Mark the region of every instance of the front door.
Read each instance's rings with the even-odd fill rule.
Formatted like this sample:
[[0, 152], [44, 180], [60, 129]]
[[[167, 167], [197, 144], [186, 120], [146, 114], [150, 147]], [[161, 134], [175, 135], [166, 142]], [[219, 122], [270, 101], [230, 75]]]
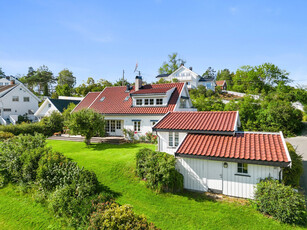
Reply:
[[122, 121], [120, 120], [106, 120], [106, 125], [105, 123], [106, 127], [105, 126], [106, 130], [106, 133], [111, 136], [123, 136], [122, 127]]
[[222, 181], [223, 175], [223, 163], [218, 161], [208, 161], [208, 189], [215, 193], [222, 193], [223, 187], [223, 179]]

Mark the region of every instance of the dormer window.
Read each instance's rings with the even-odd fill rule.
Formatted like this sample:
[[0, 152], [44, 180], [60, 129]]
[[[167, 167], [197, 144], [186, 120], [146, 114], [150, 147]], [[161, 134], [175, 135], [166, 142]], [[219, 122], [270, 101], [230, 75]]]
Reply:
[[150, 105], [154, 105], [154, 99], [150, 99]]
[[163, 99], [156, 99], [156, 105], [162, 105], [163, 103]]
[[149, 99], [145, 99], [144, 101], [144, 105], [149, 105]]
[[142, 105], [143, 104], [142, 99], [136, 99], [136, 105]]

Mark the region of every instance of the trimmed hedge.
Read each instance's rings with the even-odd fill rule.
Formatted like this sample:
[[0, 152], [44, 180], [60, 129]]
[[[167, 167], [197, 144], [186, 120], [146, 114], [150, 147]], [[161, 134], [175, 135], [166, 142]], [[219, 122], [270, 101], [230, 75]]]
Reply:
[[139, 151], [136, 155], [136, 174], [141, 178], [146, 180], [149, 187], [160, 192], [162, 191], [167, 192], [178, 192], [183, 190], [183, 176], [175, 168], [176, 163], [176, 159], [171, 155], [166, 153], [153, 151], [149, 149], [145, 148]]
[[272, 216], [276, 219], [280, 221], [285, 223], [296, 224], [301, 224], [303, 225], [307, 223], [307, 214], [305, 197], [294, 190], [291, 186], [287, 186], [275, 180], [268, 178], [258, 183], [256, 188], [255, 195], [255, 201], [258, 210], [264, 213]]

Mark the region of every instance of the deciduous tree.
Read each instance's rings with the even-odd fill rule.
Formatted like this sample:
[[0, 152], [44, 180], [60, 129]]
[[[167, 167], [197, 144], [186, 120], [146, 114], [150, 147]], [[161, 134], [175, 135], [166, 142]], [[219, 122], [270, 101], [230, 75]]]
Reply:
[[159, 74], [170, 74], [179, 68], [181, 64], [185, 64], [187, 62], [180, 58], [178, 58], [178, 53], [173, 53], [169, 55], [168, 54], [169, 59], [168, 62], [163, 62], [162, 66], [159, 69]]

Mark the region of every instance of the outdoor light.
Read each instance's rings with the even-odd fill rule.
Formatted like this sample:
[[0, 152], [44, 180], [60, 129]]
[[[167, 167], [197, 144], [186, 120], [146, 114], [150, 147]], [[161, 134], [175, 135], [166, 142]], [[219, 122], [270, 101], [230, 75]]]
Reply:
[[228, 163], [226, 162], [224, 162], [224, 168], [228, 168]]

